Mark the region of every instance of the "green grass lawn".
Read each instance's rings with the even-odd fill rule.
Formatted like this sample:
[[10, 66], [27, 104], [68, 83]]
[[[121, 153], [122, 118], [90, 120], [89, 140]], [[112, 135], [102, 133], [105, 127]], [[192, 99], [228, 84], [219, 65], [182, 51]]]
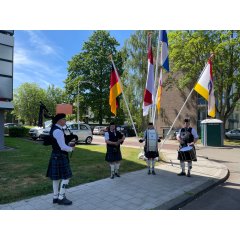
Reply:
[[[49, 159], [51, 152], [51, 146], [44, 146], [39, 143], [18, 138], [5, 137], [5, 145], [14, 149], [15, 150], [1, 151], [0, 155], [0, 204], [11, 202], [27, 198], [52, 192], [52, 183], [49, 179], [45, 177]], [[106, 146], [104, 145], [77, 145], [70, 160], [73, 176], [68, 187], [72, 187], [81, 184], [90, 182], [109, 177], [110, 173], [109, 166], [105, 160]], [[142, 169], [146, 167], [145, 161], [138, 159], [139, 149], [122, 147], [122, 154], [123, 158], [120, 169], [122, 174], [123, 173], [129, 172]]]
[[233, 140], [225, 139], [224, 141], [224, 145], [227, 146], [240, 146], [240, 140]]

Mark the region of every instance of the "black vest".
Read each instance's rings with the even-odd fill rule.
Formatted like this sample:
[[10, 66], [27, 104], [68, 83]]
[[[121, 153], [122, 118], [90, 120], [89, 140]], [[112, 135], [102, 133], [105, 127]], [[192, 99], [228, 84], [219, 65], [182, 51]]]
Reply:
[[[108, 130], [109, 136], [109, 141], [114, 142], [116, 142], [124, 136], [118, 131], [115, 132], [116, 134], [115, 136], [114, 132], [109, 131]], [[116, 146], [115, 146], [108, 144], [107, 143], [107, 147], [110, 148], [116, 148]], [[117, 147], [118, 149], [119, 147], [120, 146]]]
[[60, 147], [57, 142], [57, 141], [53, 136], [53, 131], [57, 129], [60, 129], [58, 130], [63, 131], [64, 137], [65, 140], [65, 136], [66, 136], [63, 130], [57, 126], [55, 125], [53, 125], [50, 131], [50, 135], [52, 146], [53, 153], [54, 152], [60, 152], [66, 154], [68, 154], [68, 152], [64, 151], [62, 151]]
[[120, 139], [121, 139], [123, 135], [118, 131], [115, 131], [116, 135], [115, 136], [114, 132], [108, 131], [109, 135], [109, 141], [116, 142]]
[[187, 144], [192, 142], [194, 141], [194, 137], [192, 133], [192, 129], [191, 127], [189, 128], [182, 128], [180, 132], [180, 135], [182, 139], [184, 142], [185, 143], [180, 145], [184, 146], [187, 146]]

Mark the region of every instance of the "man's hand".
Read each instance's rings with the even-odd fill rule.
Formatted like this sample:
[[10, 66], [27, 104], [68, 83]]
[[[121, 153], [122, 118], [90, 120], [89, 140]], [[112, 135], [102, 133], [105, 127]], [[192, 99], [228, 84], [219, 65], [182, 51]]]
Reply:
[[68, 146], [69, 144], [70, 148], [71, 146], [74, 151], [75, 148], [75, 144], [76, 146], [75, 142], [69, 142]]
[[69, 142], [69, 144], [67, 144], [71, 147], [75, 147], [76, 144], [73, 142]]

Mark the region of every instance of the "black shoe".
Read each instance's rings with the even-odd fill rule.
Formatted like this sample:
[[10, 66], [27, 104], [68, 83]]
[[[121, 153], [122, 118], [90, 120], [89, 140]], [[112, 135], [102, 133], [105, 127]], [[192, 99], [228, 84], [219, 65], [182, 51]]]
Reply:
[[71, 205], [72, 203], [72, 201], [68, 200], [65, 196], [61, 201], [59, 198], [57, 203], [60, 205]]
[[155, 171], [153, 170], [152, 169], [152, 174], [155, 175], [156, 175]]
[[110, 175], [112, 176], [109, 178], [114, 179], [114, 175]]
[[151, 173], [150, 169], [149, 171], [148, 169], [148, 175], [152, 174]]
[[117, 173], [115, 173], [115, 176], [119, 177], [121, 176]]
[[185, 176], [187, 174], [185, 172], [181, 172], [177, 175], [180, 176]]
[[53, 200], [53, 204], [54, 204], [58, 203], [58, 198], [54, 199]]
[[191, 177], [190, 171], [188, 171], [187, 176], [187, 177]]

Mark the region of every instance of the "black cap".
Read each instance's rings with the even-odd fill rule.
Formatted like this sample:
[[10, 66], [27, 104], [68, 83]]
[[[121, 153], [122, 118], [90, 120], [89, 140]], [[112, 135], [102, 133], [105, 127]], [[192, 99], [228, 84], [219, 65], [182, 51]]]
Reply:
[[189, 118], [185, 118], [184, 121], [184, 122], [188, 123], [186, 122], [190, 122], [190, 119]]
[[62, 113], [59, 114], [58, 114], [55, 116], [54, 117], [52, 121], [54, 125], [55, 124], [61, 119], [66, 118], [66, 114]]
[[151, 122], [149, 122], [148, 125], [153, 125], [153, 123]]
[[110, 125], [115, 125], [115, 122], [110, 122], [109, 126]]

